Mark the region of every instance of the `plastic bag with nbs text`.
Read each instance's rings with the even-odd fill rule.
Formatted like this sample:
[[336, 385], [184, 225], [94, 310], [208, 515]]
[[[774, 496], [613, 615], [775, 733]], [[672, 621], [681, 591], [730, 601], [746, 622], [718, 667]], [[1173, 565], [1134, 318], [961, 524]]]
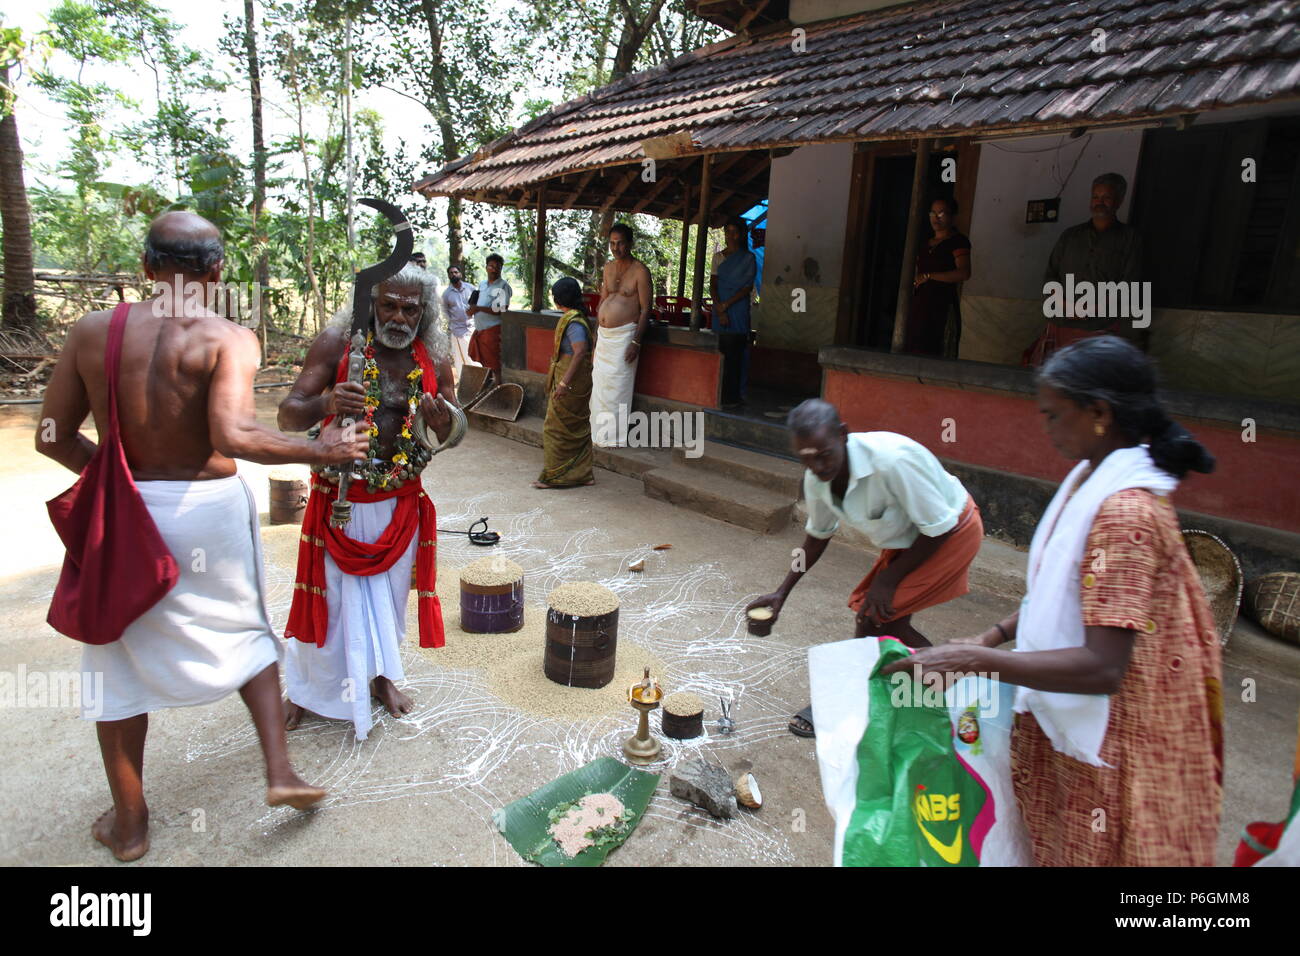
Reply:
[[1012, 787], [1010, 765], [1013, 687], [982, 676], [966, 676], [941, 695], [938, 686], [915, 681], [910, 673], [882, 676], [878, 669], [911, 653], [894, 638], [865, 638], [825, 644], [809, 649], [809, 668], [818, 759], [825, 799], [835, 821], [834, 864], [849, 866], [1032, 866], [1032, 852]]

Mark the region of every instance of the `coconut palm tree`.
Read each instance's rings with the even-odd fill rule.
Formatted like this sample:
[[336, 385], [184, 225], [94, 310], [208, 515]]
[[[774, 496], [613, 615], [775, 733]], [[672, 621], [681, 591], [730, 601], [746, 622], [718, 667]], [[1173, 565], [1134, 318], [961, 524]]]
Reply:
[[35, 283], [30, 211], [23, 176], [23, 158], [15, 112], [16, 102], [9, 90], [9, 66], [0, 66], [0, 184], [0, 220], [3, 226], [3, 328], [32, 329], [36, 323]]

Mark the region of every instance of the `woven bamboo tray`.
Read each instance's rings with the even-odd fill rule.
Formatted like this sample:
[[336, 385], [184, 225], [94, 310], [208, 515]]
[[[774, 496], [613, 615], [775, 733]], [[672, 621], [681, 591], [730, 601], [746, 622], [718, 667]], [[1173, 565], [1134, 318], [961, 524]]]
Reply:
[[1210, 604], [1222, 645], [1227, 643], [1235, 624], [1242, 598], [1244, 576], [1239, 562], [1235, 555], [1221, 539], [1211, 533], [1199, 530], [1185, 529], [1182, 533], [1186, 545], [1198, 572], [1207, 598]]
[[1260, 577], [1251, 581], [1245, 592], [1245, 606], [1248, 614], [1268, 633], [1300, 645], [1300, 573], [1290, 572], [1275, 572]]

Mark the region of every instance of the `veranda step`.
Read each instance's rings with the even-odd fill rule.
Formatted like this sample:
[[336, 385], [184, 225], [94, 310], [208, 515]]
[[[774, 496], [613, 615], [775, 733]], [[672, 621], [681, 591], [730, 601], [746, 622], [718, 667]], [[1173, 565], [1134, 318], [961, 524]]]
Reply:
[[716, 471], [695, 467], [688, 462], [646, 471], [642, 476], [645, 495], [742, 527], [765, 534], [777, 532], [789, 524], [794, 503], [791, 497], [759, 486], [737, 481]]

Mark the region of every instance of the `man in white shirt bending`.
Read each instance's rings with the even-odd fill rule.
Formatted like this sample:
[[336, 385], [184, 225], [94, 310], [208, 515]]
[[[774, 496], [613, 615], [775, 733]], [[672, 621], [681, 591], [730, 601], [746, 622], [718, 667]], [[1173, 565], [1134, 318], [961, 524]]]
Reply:
[[[792, 410], [788, 419], [794, 449], [805, 466], [804, 491], [808, 514], [801, 556], [776, 591], [758, 598], [746, 608], [769, 607], [775, 619], [794, 585], [818, 561], [842, 520], [861, 531], [880, 551], [880, 556], [848, 600], [855, 613], [855, 637], [889, 635], [917, 648], [931, 643], [911, 625], [912, 614], [969, 593], [968, 571], [984, 537], [979, 509], [960, 481], [947, 472], [932, 452], [910, 438], [890, 432], [850, 433], [834, 405], [812, 398]], [[810, 706], [793, 718], [789, 729], [798, 736], [814, 736]]]

